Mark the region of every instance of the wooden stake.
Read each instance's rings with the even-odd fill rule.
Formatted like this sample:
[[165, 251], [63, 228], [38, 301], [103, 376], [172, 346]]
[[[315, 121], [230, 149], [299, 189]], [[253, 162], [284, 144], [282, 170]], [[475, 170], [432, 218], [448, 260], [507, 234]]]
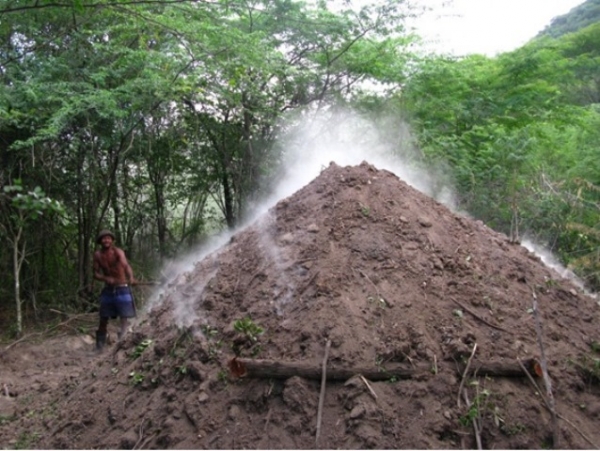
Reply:
[[542, 328], [537, 301], [537, 297], [534, 289], [532, 289], [533, 303], [533, 311], [535, 322], [536, 332], [538, 343], [540, 350], [541, 365], [545, 387], [551, 414], [552, 415], [553, 433], [553, 449], [559, 449], [560, 433], [554, 399], [551, 382], [547, 369], [547, 362], [543, 345]]
[[367, 388], [374, 399], [377, 400], [377, 395], [369, 384], [367, 380], [361, 375], [359, 375], [360, 378], [363, 382]]
[[323, 406], [325, 394], [326, 386], [326, 375], [327, 363], [329, 351], [331, 345], [331, 341], [327, 339], [325, 353], [322, 365], [322, 371], [321, 388], [319, 400], [317, 419], [316, 436], [315, 441], [315, 445], [318, 449], [318, 444], [320, 433]]
[[[522, 367], [524, 372], [533, 386], [544, 402], [544, 407], [550, 412], [552, 412], [550, 405], [546, 397], [542, 392], [530, 373], [521, 362], [517, 357], [517, 360]], [[591, 445], [593, 449], [600, 449], [600, 447], [593, 442], [575, 425], [571, 421], [557, 413], [558, 418], [564, 421], [572, 427], [576, 431]]]
[[477, 348], [477, 343], [475, 343], [470, 357], [469, 358], [466, 366], [462, 376], [461, 382], [459, 387], [457, 401], [457, 405], [459, 408], [461, 407], [460, 398], [469, 369], [471, 363]]
[[[476, 418], [472, 418], [472, 423], [476, 440], [478, 450], [482, 450], [482, 444], [481, 440], [480, 429]], [[469, 410], [471, 408], [471, 404], [468, 397], [466, 390], [463, 392], [465, 403], [466, 401], [467, 407]]]

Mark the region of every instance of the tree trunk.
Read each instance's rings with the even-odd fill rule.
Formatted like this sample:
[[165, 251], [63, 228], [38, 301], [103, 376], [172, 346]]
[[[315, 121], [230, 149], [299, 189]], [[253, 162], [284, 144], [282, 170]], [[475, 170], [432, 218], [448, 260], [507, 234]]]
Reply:
[[22, 308], [20, 296], [20, 271], [25, 252], [25, 243], [21, 254], [19, 250], [19, 244], [22, 232], [22, 228], [19, 227], [13, 241], [13, 259], [14, 281], [14, 286], [17, 320], [16, 324], [17, 330], [17, 336], [20, 337], [22, 333]]
[[227, 169], [223, 166], [223, 171], [221, 179], [224, 197], [226, 221], [229, 229], [233, 230], [236, 225], [236, 220], [234, 212], [234, 198], [231, 185], [227, 171]]

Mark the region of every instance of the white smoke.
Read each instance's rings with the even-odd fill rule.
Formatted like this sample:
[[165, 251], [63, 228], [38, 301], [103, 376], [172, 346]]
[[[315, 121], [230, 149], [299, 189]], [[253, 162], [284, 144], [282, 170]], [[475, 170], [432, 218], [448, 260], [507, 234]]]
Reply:
[[[364, 161], [380, 169], [388, 170], [413, 187], [448, 207], [453, 211], [457, 211], [453, 188], [441, 169], [424, 166], [424, 159], [415, 145], [408, 126], [402, 121], [395, 118], [373, 120], [366, 118], [355, 112], [338, 108], [320, 112], [304, 112], [301, 120], [295, 120], [295, 125], [285, 125], [281, 128], [286, 130], [277, 144], [282, 150], [282, 163], [276, 183], [271, 195], [259, 205], [252, 206], [253, 214], [246, 223], [234, 232], [225, 232], [213, 238], [208, 245], [194, 251], [185, 257], [169, 263], [162, 272], [170, 282], [165, 289], [156, 291], [147, 306], [147, 311], [157, 305], [166, 295], [177, 296], [175, 318], [179, 325], [190, 325], [199, 318], [191, 300], [183, 296], [175, 295], [170, 287], [174, 287], [182, 275], [192, 271], [196, 262], [200, 261], [223, 246], [233, 234], [253, 223], [280, 200], [291, 195], [312, 181], [333, 161], [340, 166], [357, 165]], [[564, 277], [568, 277], [583, 289], [583, 285], [572, 272], [562, 267], [550, 252], [530, 241], [525, 241], [523, 245], [541, 257], [543, 262], [556, 270]], [[261, 245], [274, 265], [284, 265], [285, 256], [271, 238], [265, 235], [261, 239]], [[292, 291], [288, 288], [287, 292], [274, 293], [284, 304]], [[285, 288], [284, 280], [280, 285]]]
[[571, 281], [575, 285], [584, 293], [592, 298], [596, 299], [597, 295], [590, 292], [586, 289], [582, 280], [572, 271], [562, 265], [550, 250], [539, 244], [535, 243], [528, 238], [524, 238], [521, 242], [522, 245], [531, 252], [540, 258], [545, 265], [551, 268], [563, 278]]
[[256, 216], [261, 215], [278, 201], [289, 196], [312, 181], [333, 161], [340, 166], [357, 165], [365, 161], [379, 169], [384, 169], [392, 172], [408, 184], [454, 210], [456, 205], [454, 201], [454, 190], [440, 172], [423, 166], [421, 156], [414, 144], [409, 128], [403, 121], [392, 119], [375, 121], [350, 110], [338, 109], [314, 113], [292, 128], [281, 138], [279, 144], [283, 149], [283, 162], [276, 186], [271, 196], [261, 205], [255, 208]]
[[145, 313], [150, 311], [168, 298], [173, 302], [174, 308], [172, 313], [176, 324], [180, 327], [188, 327], [201, 318], [195, 307], [195, 303], [205, 287], [215, 274], [216, 270], [209, 276], [195, 284], [194, 296], [176, 291], [178, 286], [185, 283], [193, 273], [196, 264], [219, 250], [230, 238], [233, 232], [225, 231], [212, 239], [206, 244], [175, 260], [168, 261], [161, 270], [161, 287], [155, 290], [145, 305], [143, 311]]

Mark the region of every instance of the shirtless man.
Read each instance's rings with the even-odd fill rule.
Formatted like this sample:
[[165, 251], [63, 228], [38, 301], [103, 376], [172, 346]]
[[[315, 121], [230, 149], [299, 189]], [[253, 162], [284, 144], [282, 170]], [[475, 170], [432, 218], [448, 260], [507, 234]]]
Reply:
[[114, 246], [115, 236], [109, 230], [101, 230], [96, 239], [96, 243], [102, 247], [95, 252], [93, 257], [94, 279], [103, 281], [105, 285], [100, 296], [100, 308], [99, 312], [100, 320], [99, 327], [96, 333], [96, 349], [101, 351], [106, 343], [108, 320], [112, 318], [120, 317], [121, 323], [118, 338], [122, 338], [127, 330], [129, 318], [135, 317], [136, 313], [130, 286], [127, 284], [133, 284], [135, 281], [132, 269], [123, 250]]

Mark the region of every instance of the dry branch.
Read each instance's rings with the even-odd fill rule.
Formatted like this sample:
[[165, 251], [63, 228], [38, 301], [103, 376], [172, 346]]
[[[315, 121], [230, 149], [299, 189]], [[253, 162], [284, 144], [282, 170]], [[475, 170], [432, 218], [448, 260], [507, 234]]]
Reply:
[[[529, 380], [536, 391], [544, 402], [544, 407], [552, 414], [552, 409], [546, 397], [540, 389], [528, 370], [523, 366], [523, 370], [526, 374]], [[557, 417], [562, 420], [571, 426], [577, 432], [591, 445], [593, 449], [600, 449], [597, 445], [593, 442], [574, 424], [569, 420], [561, 415], [557, 413]], [[517, 359], [520, 365], [521, 361]]]
[[378, 299], [378, 301], [383, 301], [387, 306], [392, 307], [392, 305], [387, 298], [383, 298], [378, 288], [368, 276], [366, 273], [361, 270], [358, 270], [361, 275], [366, 278], [371, 285], [372, 285], [376, 292], [376, 295]]
[[18, 339], [7, 346], [2, 350], [0, 350], [0, 356], [1, 356], [13, 347], [20, 343], [24, 342], [33, 338], [34, 337], [48, 335], [52, 332], [61, 327], [69, 327], [73, 328], [69, 325], [70, 322], [84, 318], [85, 319], [94, 317], [94, 322], [96, 321], [95, 317], [93, 313], [89, 313], [69, 315], [63, 312], [52, 310], [55, 312], [67, 317], [67, 319], [59, 323], [54, 325], [48, 326], [45, 330], [31, 333], [23, 336]]
[[298, 296], [302, 296], [307, 289], [309, 288], [316, 278], [319, 275], [320, 271], [316, 271], [315, 274], [313, 274], [306, 284], [299, 290], [298, 295]]
[[465, 368], [463, 372], [462, 373], [462, 378], [459, 386], [457, 400], [457, 407], [461, 408], [460, 400], [461, 394], [469, 369], [477, 348], [477, 344], [475, 343], [471, 354], [468, 360]]
[[450, 301], [451, 300], [464, 310], [480, 321], [489, 326], [497, 330], [499, 330], [505, 332], [509, 332], [509, 331], [501, 327], [489, 322], [475, 313], [471, 310], [466, 307], [454, 298], [450, 297]]
[[361, 373], [360, 378], [367, 388], [374, 399], [377, 400], [377, 395], [372, 388], [368, 382], [362, 374]]

